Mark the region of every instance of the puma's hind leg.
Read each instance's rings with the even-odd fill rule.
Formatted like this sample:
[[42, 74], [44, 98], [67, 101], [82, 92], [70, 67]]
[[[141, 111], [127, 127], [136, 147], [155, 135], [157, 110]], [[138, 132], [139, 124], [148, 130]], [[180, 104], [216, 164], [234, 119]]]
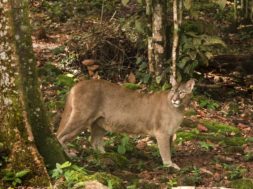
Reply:
[[64, 150], [68, 156], [75, 156], [70, 152], [73, 152], [73, 150], [71, 150], [67, 147], [66, 143], [72, 140], [79, 134], [91, 125], [89, 119], [84, 117], [80, 112], [76, 112], [72, 110], [71, 112], [68, 120], [63, 123], [66, 125], [61, 125], [59, 130], [57, 133], [57, 138], [61, 145], [63, 146]]

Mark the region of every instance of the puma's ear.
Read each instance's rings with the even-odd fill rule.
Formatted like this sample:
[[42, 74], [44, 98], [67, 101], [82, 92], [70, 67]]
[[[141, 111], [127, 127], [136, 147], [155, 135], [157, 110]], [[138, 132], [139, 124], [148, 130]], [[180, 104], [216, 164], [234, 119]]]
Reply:
[[173, 76], [170, 76], [170, 83], [172, 86], [173, 87], [177, 85], [177, 81], [176, 80]]
[[195, 80], [194, 79], [190, 79], [192, 80], [187, 81], [185, 86], [186, 86], [188, 90], [192, 91], [195, 85]]

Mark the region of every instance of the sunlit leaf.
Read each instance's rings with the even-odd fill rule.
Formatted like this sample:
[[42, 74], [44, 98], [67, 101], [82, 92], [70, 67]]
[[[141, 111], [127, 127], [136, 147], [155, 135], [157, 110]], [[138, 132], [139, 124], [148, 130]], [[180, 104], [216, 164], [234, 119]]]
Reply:
[[31, 171], [27, 169], [25, 170], [20, 171], [15, 174], [15, 177], [21, 178], [27, 175], [27, 174]]
[[190, 61], [190, 59], [187, 55], [187, 57], [185, 57], [179, 61], [178, 66], [179, 68], [183, 69], [188, 61]]
[[192, 6], [192, 0], [185, 0], [183, 1], [184, 7], [188, 10], [190, 10]]
[[72, 165], [71, 162], [67, 161], [63, 163], [63, 165], [62, 163], [60, 167], [63, 169], [71, 166]]
[[126, 150], [125, 146], [121, 145], [119, 145], [117, 151], [119, 152], [117, 153], [124, 154], [125, 154]]
[[145, 33], [144, 28], [144, 23], [140, 20], [136, 20], [135, 23], [135, 29], [140, 33]]
[[228, 0], [213, 0], [213, 2], [219, 5], [222, 10], [225, 8], [227, 1]]
[[156, 82], [158, 85], [161, 81], [162, 77], [161, 76], [157, 76], [156, 78]]
[[129, 2], [130, 0], [121, 0], [122, 3], [125, 7]]
[[219, 37], [215, 36], [206, 36], [205, 40], [204, 45], [223, 45], [221, 46], [226, 47], [226, 45], [223, 40]]

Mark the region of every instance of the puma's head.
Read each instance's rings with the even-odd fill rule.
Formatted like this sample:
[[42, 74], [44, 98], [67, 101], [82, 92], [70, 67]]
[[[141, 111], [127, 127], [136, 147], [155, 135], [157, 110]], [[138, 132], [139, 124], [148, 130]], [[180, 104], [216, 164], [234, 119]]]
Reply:
[[169, 103], [171, 103], [173, 107], [177, 108], [183, 106], [188, 105], [192, 93], [193, 87], [194, 89], [195, 81], [192, 79], [190, 80], [185, 83], [178, 84], [176, 80], [171, 75], [170, 82], [172, 85], [172, 89], [169, 91], [168, 98]]

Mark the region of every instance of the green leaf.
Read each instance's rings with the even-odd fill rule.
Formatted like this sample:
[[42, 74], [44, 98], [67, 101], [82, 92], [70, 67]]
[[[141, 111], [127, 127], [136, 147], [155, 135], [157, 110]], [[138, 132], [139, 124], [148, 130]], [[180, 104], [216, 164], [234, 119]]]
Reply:
[[201, 56], [201, 60], [204, 64], [205, 65], [207, 66], [209, 63], [208, 59], [204, 53], [200, 52], [199, 53], [200, 58]]
[[143, 83], [146, 84], [148, 83], [151, 77], [149, 74], [145, 74], [143, 78]]
[[197, 52], [195, 51], [189, 51], [186, 53], [190, 56], [191, 60], [195, 60], [197, 55]]
[[21, 184], [22, 182], [23, 181], [19, 178], [15, 178], [14, 182], [15, 184], [13, 185], [17, 184]]
[[190, 10], [192, 6], [192, 0], [185, 0], [183, 1], [184, 7], [188, 10]]
[[187, 56], [187, 57], [182, 58], [179, 62], [177, 66], [182, 69], [184, 68], [188, 61], [192, 60]]
[[168, 90], [170, 86], [168, 83], [169, 82], [165, 82], [162, 87], [162, 91]]
[[25, 170], [20, 171], [15, 174], [15, 177], [20, 178], [21, 178], [27, 175], [27, 174], [31, 171], [27, 169]]
[[138, 84], [128, 83], [124, 83], [123, 85], [124, 87], [132, 90], [136, 90], [141, 88]]
[[60, 86], [67, 87], [65, 86], [70, 87], [74, 84], [74, 79], [66, 75], [59, 75], [57, 78], [56, 83], [59, 87]]
[[223, 45], [221, 46], [226, 47], [226, 45], [223, 40], [219, 37], [215, 36], [205, 36], [204, 46], [205, 45]]
[[205, 55], [209, 61], [211, 58], [213, 58], [213, 54], [210, 52], [205, 52]]
[[220, 6], [220, 10], [221, 8], [223, 10], [225, 7], [226, 6], [227, 0], [214, 0], [212, 1]]
[[143, 58], [139, 56], [138, 56], [136, 60], [136, 64], [138, 64], [142, 63]]
[[61, 167], [59, 168], [63, 169], [71, 166], [72, 165], [71, 162], [67, 161], [65, 162], [59, 166]]
[[121, 145], [119, 145], [117, 149], [118, 153], [121, 154], [125, 154], [126, 150], [125, 146]]
[[125, 7], [129, 2], [130, 0], [121, 0], [122, 3]]
[[142, 20], [138, 19], [139, 20], [135, 20], [135, 28], [137, 31], [137, 32], [141, 33], [145, 33], [144, 26], [144, 22]]
[[143, 0], [137, 0], [138, 3], [142, 5], [143, 4]]
[[121, 142], [123, 146], [126, 146], [127, 145], [129, 141], [129, 137], [125, 135], [122, 139]]
[[160, 76], [158, 76], [154, 79], [156, 79], [156, 83], [159, 84], [160, 84], [160, 83], [162, 79], [162, 77]]

